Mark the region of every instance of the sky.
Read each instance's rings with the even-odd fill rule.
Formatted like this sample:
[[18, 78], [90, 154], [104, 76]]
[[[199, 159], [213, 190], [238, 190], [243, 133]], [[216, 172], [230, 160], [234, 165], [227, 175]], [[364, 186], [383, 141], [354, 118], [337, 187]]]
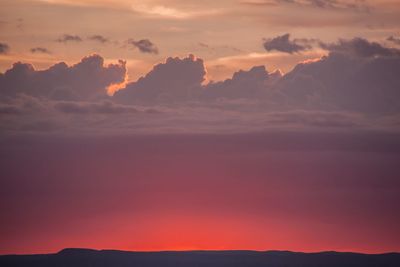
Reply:
[[0, 237], [0, 254], [49, 253], [68, 247], [149, 251], [169, 250], [230, 249], [313, 251], [331, 250], [376, 253], [400, 251], [400, 165], [400, 2], [393, 0], [223, 0], [219, 1], [147, 0], [2, 0], [0, 4]]

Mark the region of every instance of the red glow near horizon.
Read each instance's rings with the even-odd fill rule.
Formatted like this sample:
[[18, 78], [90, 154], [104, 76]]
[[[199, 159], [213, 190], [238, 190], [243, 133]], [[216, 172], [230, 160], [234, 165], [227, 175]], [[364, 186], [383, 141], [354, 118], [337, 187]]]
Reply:
[[[32, 142], [21, 157], [19, 150], [9, 150], [7, 157], [2, 159], [4, 177], [2, 191], [2, 210], [0, 254], [49, 253], [68, 247], [145, 251], [180, 250], [287, 250], [308, 252], [330, 250], [374, 253], [400, 251], [397, 204], [397, 175], [398, 161], [395, 154], [363, 154], [347, 151], [298, 151], [270, 150], [257, 140], [243, 142], [250, 138], [226, 140], [213, 137], [188, 137], [191, 142], [172, 139], [154, 138], [149, 140], [138, 137], [116, 141], [104, 140], [75, 140]], [[19, 167], [19, 161], [24, 161], [24, 168]]]
[[[302, 225], [286, 225], [281, 222], [251, 221], [229, 218], [222, 218], [206, 219], [193, 217], [189, 219], [178, 215], [165, 219], [162, 214], [158, 214], [159, 221], [155, 223], [148, 223], [150, 218], [145, 219], [141, 222], [122, 218], [118, 221], [114, 218], [103, 224], [101, 220], [89, 222], [79, 226], [80, 221], [64, 229], [63, 233], [57, 232], [61, 229], [50, 230], [47, 228], [31, 233], [24, 231], [25, 239], [21, 235], [14, 244], [8, 240], [9, 247], [1, 250], [1, 254], [8, 254], [15, 253], [20, 254], [53, 253], [65, 248], [73, 247], [99, 249], [115, 249], [129, 251], [176, 251], [199, 250], [255, 250], [259, 251], [272, 250], [286, 250], [308, 252], [327, 251], [327, 250], [360, 252], [367, 253], [380, 253], [393, 251], [397, 243], [393, 240], [384, 240], [373, 244], [368, 242], [371, 238], [370, 233], [364, 232], [369, 229], [350, 231], [337, 231], [336, 227], [323, 226], [306, 222]], [[379, 232], [373, 239], [379, 240]], [[39, 236], [45, 232], [45, 236]], [[360, 237], [365, 234], [364, 238]]]

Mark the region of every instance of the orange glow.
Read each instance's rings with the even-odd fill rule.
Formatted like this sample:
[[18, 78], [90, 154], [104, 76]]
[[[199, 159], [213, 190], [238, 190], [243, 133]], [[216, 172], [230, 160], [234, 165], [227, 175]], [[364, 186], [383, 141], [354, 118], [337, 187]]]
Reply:
[[124, 81], [120, 83], [114, 84], [110, 84], [112, 85], [108, 86], [106, 90], [108, 95], [112, 96], [113, 94], [119, 90], [124, 89], [128, 82], [128, 75], [126, 75]]

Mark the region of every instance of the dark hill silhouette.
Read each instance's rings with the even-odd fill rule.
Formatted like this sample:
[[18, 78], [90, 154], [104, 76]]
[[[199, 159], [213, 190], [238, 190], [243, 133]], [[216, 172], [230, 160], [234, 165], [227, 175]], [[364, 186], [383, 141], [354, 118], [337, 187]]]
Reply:
[[133, 252], [109, 250], [75, 249], [69, 248], [54, 254], [28, 255], [8, 255], [0, 256], [0, 267], [7, 267], [78, 267], [164, 267], [254, 267], [366, 267], [400, 267], [400, 253], [374, 254], [344, 253], [340, 252], [301, 253], [285, 251], [267, 251], [263, 252], [251, 251], [196, 251], [178, 252], [174, 251], [156, 252]]

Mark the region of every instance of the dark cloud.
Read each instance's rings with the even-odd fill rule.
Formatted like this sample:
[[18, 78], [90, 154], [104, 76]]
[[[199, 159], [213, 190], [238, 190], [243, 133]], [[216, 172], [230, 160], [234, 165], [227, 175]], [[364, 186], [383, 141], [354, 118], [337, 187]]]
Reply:
[[36, 47], [31, 49], [30, 48], [31, 53], [40, 53], [47, 54], [51, 54], [51, 52], [46, 48], [40, 47]]
[[126, 42], [129, 44], [133, 46], [143, 53], [158, 54], [158, 49], [154, 43], [153, 43], [148, 39], [142, 39], [137, 41], [132, 39], [130, 39]]
[[5, 54], [9, 52], [10, 48], [8, 44], [0, 42], [0, 54]]
[[385, 47], [380, 44], [376, 42], [369, 42], [368, 40], [361, 38], [354, 38], [350, 40], [341, 39], [336, 43], [326, 43], [320, 42], [320, 47], [329, 51], [338, 53], [342, 53], [353, 56], [362, 57], [388, 56], [400, 56], [400, 50]]
[[93, 55], [83, 58], [79, 63], [69, 67], [63, 62], [57, 64], [45, 70], [35, 70], [32, 65], [23, 63], [15, 63], [13, 67], [0, 76], [0, 97], [13, 97], [21, 93], [34, 96], [55, 99], [86, 99], [98, 96], [106, 96], [106, 88], [112, 84], [123, 82], [125, 78], [126, 72], [125, 62], [121, 61], [117, 64], [104, 65], [104, 59], [98, 55]]
[[[295, 105], [307, 104], [319, 109], [331, 109], [348, 110], [372, 114], [396, 113], [400, 112], [400, 103], [396, 100], [400, 99], [400, 57], [392, 53], [387, 54], [378, 47], [381, 52], [377, 53], [368, 50], [362, 55], [375, 55], [375, 57], [349, 57], [349, 54], [343, 53], [332, 53], [318, 61], [298, 65], [281, 79], [276, 86], [283, 96], [286, 102]], [[355, 52], [351, 50], [350, 54]]]
[[96, 41], [104, 44], [105, 43], [109, 42], [109, 39], [101, 35], [91, 35], [93, 36], [89, 36], [88, 39], [94, 41]]
[[393, 36], [389, 36], [387, 39], [387, 41], [389, 41], [397, 45], [400, 45], [400, 38], [398, 38]]
[[74, 42], [82, 42], [82, 38], [80, 36], [76, 35], [64, 34], [64, 35], [57, 39], [56, 41], [59, 42], [63, 43]]
[[239, 71], [233, 74], [233, 77], [222, 82], [213, 83], [213, 82], [207, 85], [202, 96], [207, 99], [212, 98], [252, 98], [259, 97], [263, 96], [266, 87], [266, 83], [269, 77], [269, 74], [266, 70], [264, 66], [257, 66], [247, 71]]
[[264, 43], [263, 44], [264, 48], [268, 51], [274, 51], [272, 50], [293, 54], [291, 53], [296, 53], [311, 49], [311, 45], [309, 44], [305, 41], [307, 39], [295, 40], [290, 40], [290, 34], [286, 34], [270, 39], [264, 39]]
[[17, 106], [6, 104], [0, 104], [0, 115], [11, 114], [20, 114], [21, 112], [21, 111]]
[[[341, 40], [329, 45], [330, 53], [322, 58], [298, 64], [293, 70], [284, 75], [278, 71], [269, 73], [263, 65], [236, 72], [231, 78], [224, 81], [205, 83], [206, 71], [203, 61], [191, 55], [186, 58], [169, 58], [163, 63], [157, 65], [148, 73], [136, 81], [130, 83], [111, 97], [106, 94], [106, 86], [123, 81], [126, 73], [125, 62], [104, 66], [104, 60], [96, 55], [84, 58], [80, 63], [72, 66], [60, 63], [40, 72], [28, 64], [17, 63], [5, 73], [0, 75], [0, 111], [3, 119], [0, 128], [16, 130], [29, 129], [48, 118], [50, 124], [76, 131], [125, 132], [145, 133], [152, 132], [250, 132], [268, 129], [349, 129], [394, 130], [400, 128], [400, 78], [400, 56], [396, 50], [364, 39]], [[305, 39], [310, 42], [317, 41]]]
[[131, 113], [135, 113], [139, 111], [131, 106], [127, 106], [113, 103], [112, 101], [107, 100], [96, 103], [74, 102], [68, 101], [70, 102], [64, 101], [57, 102], [53, 105], [55, 109], [61, 112], [67, 113], [84, 114], [90, 113], [103, 114], [110, 114]]
[[197, 58], [192, 55], [182, 59], [169, 57], [165, 63], [158, 64], [145, 76], [140, 78], [138, 81], [128, 84], [125, 89], [119, 91], [113, 96], [119, 101], [126, 103], [138, 102], [171, 101], [178, 101], [187, 100], [195, 97], [196, 91], [201, 88], [201, 84], [205, 79], [206, 72], [203, 60]]
[[22, 115], [44, 113], [48, 112], [47, 104], [46, 101], [42, 101], [41, 99], [24, 94], [19, 94], [14, 97], [9, 99], [0, 99], [0, 113], [3, 115]]
[[371, 9], [370, 8], [365, 0], [274, 0], [256, 1], [249, 0], [241, 2], [248, 5], [259, 6], [275, 6], [285, 4], [291, 5], [295, 5], [299, 7], [309, 7], [323, 9], [343, 9], [367, 12]]
[[[279, 72], [271, 74], [262, 66], [254, 67], [248, 71], [240, 71], [234, 74], [232, 78], [221, 82], [211, 82], [206, 85], [202, 85], [205, 72], [203, 62], [189, 58], [183, 59], [168, 59], [166, 63], [158, 65], [147, 75], [115, 94], [116, 99], [125, 103], [167, 102], [198, 101], [214, 101], [218, 99], [256, 99], [264, 102], [265, 109], [306, 109], [329, 110], [344, 110], [372, 114], [396, 113], [400, 111], [400, 104], [395, 100], [400, 99], [400, 78], [400, 58], [398, 50], [385, 47], [380, 44], [359, 38], [349, 40], [341, 40], [337, 43], [321, 45], [330, 50], [330, 54], [319, 60], [298, 64], [292, 71], [283, 76]], [[305, 39], [309, 42], [317, 42], [317, 40]]]

